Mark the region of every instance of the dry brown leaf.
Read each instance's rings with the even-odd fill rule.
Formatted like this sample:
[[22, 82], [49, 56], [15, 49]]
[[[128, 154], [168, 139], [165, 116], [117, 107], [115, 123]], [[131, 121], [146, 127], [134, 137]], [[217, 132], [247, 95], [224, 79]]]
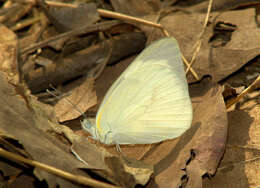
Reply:
[[226, 151], [224, 157], [216, 174], [212, 179], [205, 179], [203, 182], [203, 187], [208, 188], [228, 187], [229, 188], [239, 188], [250, 187], [255, 188], [260, 186], [260, 170], [260, 136], [260, 118], [259, 96], [260, 97], [259, 91], [255, 91], [253, 97], [247, 100], [241, 104], [239, 108], [233, 110], [228, 113], [229, 125], [229, 134], [228, 138]]
[[[9, 83], [8, 80], [2, 72], [0, 78], [1, 87], [0, 90], [1, 95], [0, 102], [1, 106], [0, 115], [0, 126], [1, 134], [15, 138], [19, 141], [34, 160], [38, 161], [75, 174], [81, 174], [82, 172], [78, 171], [77, 168], [83, 168], [87, 166], [79, 161], [70, 153], [68, 145], [54, 137], [50, 134], [53, 133], [56, 137], [59, 133], [59, 128], [55, 124], [51, 123], [52, 118], [51, 114], [51, 110], [44, 109], [44, 105], [39, 103], [32, 97], [27, 94], [21, 92], [19, 87]], [[35, 169], [34, 174], [41, 180], [45, 179], [50, 187], [54, 187], [59, 184], [62, 187], [78, 187], [75, 185], [68, 181], [38, 169]]]
[[28, 86], [31, 90], [33, 94], [34, 93], [47, 89], [51, 83], [55, 86], [79, 76], [84, 75], [92, 68], [107, 57], [109, 51], [107, 43], [112, 43], [113, 49], [111, 57], [108, 63], [113, 63], [129, 55], [131, 55], [143, 49], [145, 42], [145, 37], [143, 33], [133, 33], [135, 32], [116, 36], [104, 42], [76, 52], [62, 59], [55, 64], [37, 69], [31, 72], [27, 75], [26, 80]]
[[103, 148], [90, 143], [88, 140], [83, 137], [80, 137], [74, 134], [70, 129], [63, 127], [63, 131], [67, 138], [73, 143], [72, 148], [73, 152], [77, 154], [80, 158], [88, 164], [92, 171], [101, 176], [118, 185], [125, 187], [133, 187], [137, 184], [145, 185], [149, 180], [153, 172], [152, 166], [136, 160], [123, 157], [118, 157], [109, 153]]
[[155, 182], [150, 184], [148, 187], [152, 187], [156, 184], [162, 187], [178, 187], [181, 185], [183, 176], [188, 176], [187, 185], [191, 185], [194, 183], [200, 186], [203, 174], [206, 174], [213, 175], [224, 152], [227, 133], [227, 120], [225, 106], [222, 96], [222, 88], [218, 87], [213, 87], [209, 90], [199, 88], [192, 88], [196, 93], [200, 89], [200, 95], [192, 98], [193, 103], [194, 115], [192, 126], [186, 133], [179, 138], [161, 144], [149, 155], [144, 158], [144, 162], [155, 164]]
[[[238, 0], [240, 1], [234, 0], [214, 0], [212, 4], [212, 11], [218, 11], [229, 10], [234, 9], [240, 7], [253, 5], [259, 3], [259, 1], [257, 0]], [[208, 7], [209, 1], [201, 1], [201, 2], [195, 5], [189, 6], [186, 9], [187, 11], [206, 12]], [[183, 5], [185, 5], [185, 3], [196, 3], [196, 1], [192, 2], [186, 1], [188, 2], [183, 1], [185, 2], [179, 2]]]
[[[227, 123], [226, 110], [222, 95], [222, 88], [218, 86], [213, 87], [209, 90], [207, 84], [202, 83], [198, 86], [191, 89], [192, 101], [193, 101], [194, 117], [192, 127], [183, 135], [179, 138], [163, 142], [164, 143], [150, 145], [120, 146], [123, 155], [132, 158], [140, 159], [146, 163], [154, 165], [155, 171], [155, 180], [150, 182], [149, 187], [155, 187], [155, 185], [162, 187], [177, 187], [181, 185], [183, 176], [188, 176], [189, 181], [187, 185], [192, 185], [196, 182], [196, 184], [201, 185], [202, 183], [202, 176], [206, 174], [213, 175], [224, 152], [227, 132]], [[117, 154], [115, 147], [101, 145], [106, 149], [113, 154]], [[194, 153], [195, 157], [191, 157]]]
[[[63, 98], [54, 106], [54, 110], [58, 119], [61, 122], [73, 119], [75, 119], [82, 115], [82, 114], [75, 109], [76, 105], [83, 113], [84, 112], [91, 107], [97, 104], [97, 98], [96, 94], [94, 90], [94, 78], [92, 77], [86, 77], [88, 78], [83, 78], [80, 85], [72, 90], [71, 93], [68, 97]], [[68, 101], [72, 103], [71, 105]]]
[[75, 8], [69, 7], [58, 7], [60, 8], [52, 7], [48, 7], [44, 5], [43, 1], [38, 0], [39, 5], [43, 8], [46, 15], [56, 28], [59, 31], [63, 32], [71, 30], [86, 25], [90, 25], [96, 23], [100, 18], [96, 8], [96, 4], [94, 3], [83, 3], [79, 6]]
[[[206, 75], [211, 75], [214, 81], [218, 82], [236, 71], [259, 54], [260, 48], [260, 30], [257, 25], [255, 19], [255, 9], [252, 8], [243, 10], [229, 11], [221, 13], [212, 13], [208, 25], [204, 34], [202, 37], [202, 44], [198, 56], [192, 66], [200, 78]], [[188, 61], [192, 60], [193, 53], [198, 37], [202, 30], [206, 14], [202, 14], [196, 13], [192, 14], [182, 13], [167, 15], [160, 22], [167, 30], [170, 34], [176, 38], [179, 43], [182, 52]], [[230, 27], [235, 28], [235, 30], [228, 34], [231, 34], [230, 41], [226, 41], [226, 39], [218, 38], [220, 40], [220, 45], [216, 46], [213, 42], [218, 36], [213, 33], [213, 28], [218, 24]], [[192, 82], [196, 81], [192, 75], [188, 72], [188, 81]], [[161, 31], [157, 31], [154, 36], [154, 38], [158, 38], [162, 37]], [[150, 32], [149, 28], [145, 27], [144, 29]], [[223, 33], [226, 28], [222, 28]], [[224, 37], [229, 37], [226, 33]]]
[[[18, 140], [28, 154], [35, 160], [74, 174], [83, 175], [87, 176], [87, 173], [78, 169], [99, 169], [93, 172], [108, 179], [116, 184], [126, 187], [134, 187], [137, 183], [145, 185], [153, 172], [151, 166], [136, 162], [137, 165], [133, 166], [135, 162], [131, 161], [130, 165], [124, 160], [110, 154], [104, 150], [98, 148], [94, 145], [88, 142], [86, 138], [77, 136], [73, 131], [66, 127], [52, 123], [54, 120], [53, 112], [50, 106], [39, 103], [33, 96], [29, 95], [29, 91], [22, 90], [22, 86], [9, 83], [4, 74], [0, 74], [0, 80], [1, 86], [0, 90], [1, 98], [0, 103], [2, 107], [0, 111], [0, 130], [1, 134]], [[39, 180], [46, 180], [50, 187], [55, 187], [58, 185], [61, 187], [78, 187], [78, 185], [72, 183], [62, 178], [52, 175], [45, 171], [39, 169], [35, 169], [34, 173]], [[87, 165], [76, 158], [71, 152], [70, 142], [72, 143], [77, 154], [86, 158]], [[132, 186], [128, 186], [127, 182], [131, 181]], [[118, 164], [115, 166], [112, 164]]]

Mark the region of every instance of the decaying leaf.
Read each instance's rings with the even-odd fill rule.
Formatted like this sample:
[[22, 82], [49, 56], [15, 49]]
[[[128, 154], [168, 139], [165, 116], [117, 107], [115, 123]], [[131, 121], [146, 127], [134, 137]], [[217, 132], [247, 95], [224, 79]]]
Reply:
[[84, 25], [90, 25], [97, 22], [100, 18], [98, 13], [96, 9], [96, 4], [94, 3], [82, 3], [80, 6], [76, 7], [55, 7], [51, 6], [51, 7], [47, 6], [44, 1], [40, 0], [37, 0], [38, 4], [42, 7], [46, 15], [56, 28], [58, 31], [62, 31], [62, 32], [74, 29], [80, 27]]
[[[62, 99], [54, 106], [54, 110], [58, 119], [61, 122], [73, 119], [75, 119], [82, 115], [82, 114], [75, 109], [75, 106], [79, 109], [84, 113], [86, 110], [93, 106], [97, 104], [97, 98], [94, 89], [94, 78], [90, 77], [86, 78], [82, 78], [85, 80], [81, 80], [81, 84], [77, 87], [72, 90], [69, 96]], [[69, 100], [72, 104], [68, 103]]]
[[[212, 13], [204, 34], [202, 37], [202, 44], [198, 56], [192, 66], [200, 78], [206, 75], [211, 75], [214, 81], [218, 82], [237, 70], [259, 54], [260, 48], [260, 30], [257, 25], [255, 19], [255, 10], [254, 8], [242, 10], [230, 11], [219, 13]], [[176, 38], [180, 45], [181, 51], [188, 61], [192, 60], [193, 53], [195, 50], [195, 45], [198, 40], [198, 37], [202, 31], [206, 14], [195, 13], [191, 14], [185, 13], [179, 13], [177, 14], [171, 14], [164, 17], [160, 23], [168, 30], [170, 34]], [[223, 25], [221, 36], [219, 39], [219, 33], [213, 32], [219, 24]], [[188, 81], [192, 82], [196, 81], [192, 75], [188, 72]], [[161, 37], [161, 32], [157, 31], [154, 36], [156, 38]], [[215, 40], [220, 40], [220, 45], [216, 46], [213, 42]], [[151, 29], [147, 28], [149, 33]], [[229, 28], [225, 28], [225, 26], [229, 26]], [[229, 31], [227, 35], [227, 30]]]
[[260, 95], [259, 91], [255, 91], [249, 98], [242, 102], [238, 108], [230, 110], [228, 113], [229, 125], [228, 131], [229, 133], [226, 150], [223, 159], [220, 164], [218, 171], [215, 177], [211, 179], [206, 178], [203, 182], [203, 187], [207, 188], [230, 187], [228, 188], [256, 187], [260, 185], [260, 170], [259, 172], [260, 166], [260, 126], [259, 128], [260, 122], [260, 110], [259, 103]]
[[[0, 74], [0, 80], [1, 86], [0, 90], [2, 98], [0, 102], [3, 106], [0, 111], [0, 131], [2, 135], [6, 135], [16, 139], [21, 143], [27, 153], [35, 160], [58, 168], [74, 174], [84, 175], [88, 175], [79, 169], [99, 169], [97, 173], [100, 175], [109, 179], [116, 184], [123, 185], [127, 185], [128, 179], [125, 177], [131, 177], [133, 188], [137, 183], [142, 184], [146, 184], [150, 177], [153, 171], [151, 166], [147, 166], [142, 170], [143, 166], [139, 164], [133, 168], [134, 161], [129, 164], [117, 157], [110, 154], [104, 150], [98, 148], [94, 145], [88, 142], [86, 138], [80, 137], [73, 133], [72, 130], [61, 125], [54, 124], [55, 120], [52, 111], [50, 107], [40, 103], [32, 96], [27, 93], [23, 93], [20, 87], [9, 83], [4, 74]], [[35, 169], [35, 175], [41, 180], [45, 179], [51, 188], [59, 184], [62, 187], [77, 187], [77, 185], [48, 173], [39, 169]], [[72, 143], [74, 151], [76, 151], [79, 156], [86, 158], [87, 165], [78, 160], [71, 152], [70, 143]], [[121, 179], [117, 179], [115, 175], [120, 175]], [[117, 166], [108, 165], [116, 163]], [[117, 174], [120, 168], [121, 174]], [[61, 135], [66, 135], [66, 139]]]
[[[141, 50], [144, 46], [145, 42], [145, 37], [143, 33], [128, 33], [118, 36], [116, 36], [109, 40], [102, 43], [98, 44], [77, 52], [66, 57], [61, 59], [55, 64], [50, 65], [43, 68], [39, 68], [29, 73], [26, 78], [27, 83], [32, 92], [35, 93], [45, 89], [49, 88], [50, 83], [55, 86], [74, 78], [82, 75], [86, 75], [90, 69], [94, 67], [108, 56], [108, 47], [107, 42], [113, 43], [113, 48], [112, 55], [110, 59], [109, 63], [112, 63], [118, 60], [136, 52]], [[133, 41], [137, 41], [134, 44]]]
[[[201, 182], [204, 174], [214, 175], [215, 171], [224, 152], [227, 133], [227, 121], [225, 105], [221, 94], [223, 90], [219, 87], [213, 87], [209, 90], [204, 90], [205, 94], [201, 96], [194, 97], [192, 98], [194, 113], [194, 117], [192, 127], [182, 136], [180, 138], [168, 141], [157, 146], [151, 154], [148, 153], [142, 160], [149, 164], [151, 163], [155, 165], [155, 183], [163, 187], [179, 187], [182, 183], [182, 178], [187, 176], [188, 180], [187, 185], [191, 185], [196, 182]], [[153, 182], [147, 187], [154, 187]], [[211, 105], [210, 111], [208, 108]], [[202, 183], [195, 183], [199, 185]]]
[[[80, 162], [69, 152], [69, 147], [60, 141], [50, 135], [51, 132], [55, 132], [53, 125], [50, 121], [52, 117], [43, 111], [43, 105], [36, 101], [33, 97], [29, 97], [28, 94], [21, 95], [17, 90], [18, 86], [15, 86], [9, 83], [4, 74], [1, 73], [0, 78], [1, 87], [0, 90], [2, 98], [0, 102], [2, 107], [0, 111], [0, 130], [3, 135], [10, 135], [21, 143], [27, 152], [31, 155], [33, 159], [56, 167], [72, 173], [79, 174], [80, 172], [76, 169], [80, 167], [83, 168], [87, 166]], [[41, 180], [46, 179], [50, 187], [53, 187], [58, 184], [64, 187], [77, 187], [72, 183], [41, 170], [35, 169], [35, 175]]]
[[136, 160], [121, 156], [122, 157], [115, 157], [118, 155], [113, 155], [98, 145], [91, 144], [88, 140], [83, 137], [80, 137], [74, 134], [71, 130], [67, 128], [63, 128], [63, 131], [67, 138], [73, 143], [71, 148], [76, 155], [82, 160], [89, 165], [93, 172], [103, 177], [116, 184], [120, 185], [124, 187], [133, 187], [137, 184], [146, 185], [153, 173], [153, 167], [142, 162]]
[[[222, 94], [222, 88], [218, 86], [213, 87], [210, 89], [206, 84], [201, 84], [198, 86], [191, 89], [192, 101], [193, 101], [194, 117], [192, 127], [183, 135], [179, 138], [152, 145], [121, 146], [122, 153], [128, 157], [138, 159], [145, 162], [145, 163], [154, 165], [155, 171], [154, 173], [155, 177], [154, 181], [150, 181], [148, 187], [153, 187], [156, 185], [160, 187], [177, 187], [181, 186], [183, 177], [187, 177], [188, 180], [187, 185], [193, 185], [196, 181], [198, 185], [202, 185], [202, 176], [206, 174], [210, 176], [216, 172], [217, 167], [224, 152], [227, 133], [227, 121], [226, 110]], [[102, 145], [111, 153], [116, 154], [115, 148]]]
[[[242, 0], [238, 1], [234, 0], [216, 0], [212, 2], [212, 11], [218, 11], [229, 10], [241, 7], [245, 7], [248, 6], [256, 4], [254, 3], [259, 3], [258, 0]], [[197, 2], [199, 4], [194, 5], [191, 6], [187, 8], [187, 11], [206, 12], [207, 12], [209, 1], [202, 1], [199, 3]], [[187, 3], [191, 3], [189, 2], [179, 2], [184, 4]], [[194, 1], [194, 4], [196, 3], [196, 1]]]

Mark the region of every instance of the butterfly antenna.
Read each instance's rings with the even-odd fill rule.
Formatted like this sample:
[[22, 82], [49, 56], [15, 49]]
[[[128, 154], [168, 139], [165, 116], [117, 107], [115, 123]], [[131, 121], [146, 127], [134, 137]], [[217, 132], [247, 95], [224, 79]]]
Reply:
[[[73, 104], [69, 99], [65, 98], [64, 98], [66, 102], [73, 106], [74, 107], [74, 111], [75, 110], [81, 114], [85, 119], [89, 121], [87, 118], [87, 116], [83, 113], [81, 109], [76, 106], [78, 105]], [[46, 92], [55, 97], [59, 99], [63, 98], [57, 95], [53, 92], [47, 89]], [[58, 93], [63, 93], [61, 92], [52, 86], [50, 87], [53, 89]]]

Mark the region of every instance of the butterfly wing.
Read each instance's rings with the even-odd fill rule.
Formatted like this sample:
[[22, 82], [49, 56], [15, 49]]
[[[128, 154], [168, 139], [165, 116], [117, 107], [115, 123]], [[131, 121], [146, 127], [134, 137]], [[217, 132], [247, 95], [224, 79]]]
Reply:
[[97, 126], [102, 131], [107, 129], [111, 130], [114, 142], [118, 144], [141, 144], [154, 143], [180, 136], [183, 132], [189, 128], [192, 118], [192, 109], [185, 75], [177, 42], [172, 38], [165, 38], [154, 43], [144, 50], [136, 59], [125, 71], [112, 86], [109, 90], [102, 103], [97, 115]]

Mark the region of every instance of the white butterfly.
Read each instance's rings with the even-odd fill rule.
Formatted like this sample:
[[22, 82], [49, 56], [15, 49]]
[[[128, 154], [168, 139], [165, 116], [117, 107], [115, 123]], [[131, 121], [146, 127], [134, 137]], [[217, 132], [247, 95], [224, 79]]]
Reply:
[[106, 144], [114, 144], [118, 145], [125, 144], [147, 144], [159, 142], [168, 139], [172, 139], [179, 136], [190, 127], [192, 119], [192, 107], [188, 91], [188, 87], [180, 52], [177, 42], [174, 38], [165, 38], [155, 42], [145, 49], [142, 52], [120, 76], [111, 87], [107, 93], [98, 111], [95, 126], [85, 119], [82, 123], [83, 128], [89, 132], [94, 139]]

